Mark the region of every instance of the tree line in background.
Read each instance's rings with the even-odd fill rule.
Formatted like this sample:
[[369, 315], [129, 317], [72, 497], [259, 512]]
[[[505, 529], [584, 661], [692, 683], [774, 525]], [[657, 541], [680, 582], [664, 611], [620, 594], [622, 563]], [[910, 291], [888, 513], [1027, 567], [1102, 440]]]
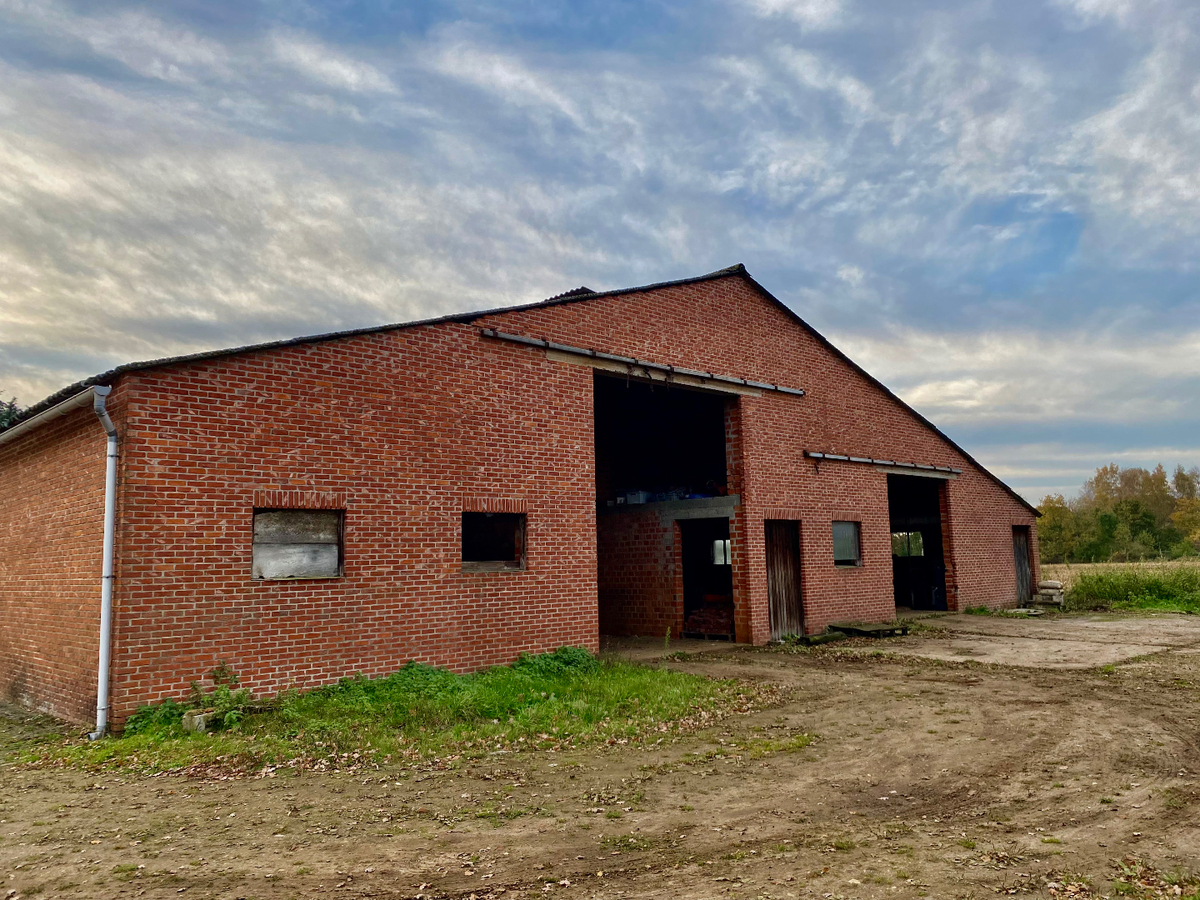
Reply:
[[1046, 496], [1038, 507], [1043, 516], [1037, 523], [1041, 558], [1046, 563], [1126, 561], [1154, 558], [1177, 558], [1200, 555], [1200, 468], [1185, 469], [1179, 465], [1171, 477], [1160, 463], [1153, 471], [1138, 467], [1124, 468], [1114, 464], [1098, 468], [1094, 477], [1085, 482], [1078, 497], [1068, 501], [1061, 494]]

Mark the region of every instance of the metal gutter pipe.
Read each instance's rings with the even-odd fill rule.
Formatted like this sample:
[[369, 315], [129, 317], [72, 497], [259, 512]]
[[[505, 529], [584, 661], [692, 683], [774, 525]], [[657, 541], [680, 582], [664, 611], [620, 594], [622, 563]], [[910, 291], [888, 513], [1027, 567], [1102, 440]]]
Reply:
[[0, 432], [0, 444], [8, 443], [19, 437], [79, 408], [93, 404], [94, 389], [90, 387], [81, 392], [30, 418], [24, 420]]
[[112, 615], [112, 599], [114, 575], [114, 555], [118, 445], [117, 430], [106, 409], [105, 400], [112, 390], [111, 386], [92, 386], [93, 409], [107, 435], [107, 449], [105, 479], [102, 581], [96, 717], [96, 730], [88, 735], [91, 740], [96, 740], [106, 733], [108, 725], [109, 699], [109, 678], [111, 659]]

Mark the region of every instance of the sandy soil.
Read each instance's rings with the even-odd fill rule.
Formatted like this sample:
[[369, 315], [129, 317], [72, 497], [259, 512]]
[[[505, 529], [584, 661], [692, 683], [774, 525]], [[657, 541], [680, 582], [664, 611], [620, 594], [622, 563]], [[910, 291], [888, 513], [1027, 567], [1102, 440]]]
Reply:
[[[650, 749], [616, 745], [583, 752], [509, 754], [445, 767], [238, 778], [141, 777], [13, 767], [11, 755], [48, 725], [32, 718], [0, 718], [0, 896], [282, 898], [323, 896], [373, 898], [653, 897], [824, 898], [1063, 896], [1061, 885], [1087, 877], [1104, 893], [1116, 859], [1139, 856], [1166, 870], [1200, 866], [1200, 652], [1186, 640], [1110, 669], [1052, 669], [873, 655], [898, 644], [862, 642], [792, 652], [749, 649], [672, 661], [671, 666], [706, 675], [769, 679], [789, 689], [783, 704]], [[803, 732], [818, 736], [810, 746], [794, 751], [770, 749]]]

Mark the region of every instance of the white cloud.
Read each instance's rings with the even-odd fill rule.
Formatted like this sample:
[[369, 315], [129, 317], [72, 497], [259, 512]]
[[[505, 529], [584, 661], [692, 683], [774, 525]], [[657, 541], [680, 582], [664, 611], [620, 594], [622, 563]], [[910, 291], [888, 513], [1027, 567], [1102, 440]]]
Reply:
[[745, 0], [757, 15], [764, 17], [782, 17], [792, 19], [807, 29], [816, 30], [825, 30], [834, 28], [841, 24], [846, 14], [845, 6], [842, 0]]
[[864, 271], [859, 266], [843, 265], [838, 268], [837, 273], [837, 277], [852, 287], [857, 287], [861, 285], [865, 277]]
[[1082, 331], [1049, 335], [1036, 332], [937, 333], [913, 328], [895, 328], [880, 336], [866, 337], [847, 334], [834, 342], [936, 423], [977, 424], [992, 422], [1023, 422], [1057, 428], [1070, 421], [1133, 423], [1195, 414], [1200, 383], [1200, 330], [1137, 335]]
[[334, 88], [354, 92], [391, 94], [398, 93], [398, 89], [389, 77], [373, 65], [347, 56], [334, 50], [307, 36], [284, 32], [276, 32], [271, 39], [271, 47], [277, 61], [290, 67], [312, 81]]
[[455, 42], [436, 55], [432, 65], [436, 71], [499, 97], [512, 106], [538, 108], [555, 112], [579, 125], [583, 125], [583, 118], [575, 102], [553, 85], [550, 80], [526, 66], [519, 58], [487, 50], [465, 42]]

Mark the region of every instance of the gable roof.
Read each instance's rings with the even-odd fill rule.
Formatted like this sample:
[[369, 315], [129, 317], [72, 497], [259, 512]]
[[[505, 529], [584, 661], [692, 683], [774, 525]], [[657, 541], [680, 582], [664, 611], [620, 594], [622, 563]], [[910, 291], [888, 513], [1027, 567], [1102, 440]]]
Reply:
[[595, 292], [582, 286], [538, 302], [447, 315], [419, 320], [333, 332], [124, 364], [66, 387], [28, 408], [16, 419], [0, 430], [0, 434], [77, 395], [91, 386], [108, 383], [122, 374], [165, 366], [219, 358], [266, 350], [326, 342], [354, 336], [380, 333], [452, 322], [466, 324], [491, 315], [587, 301], [698, 283], [730, 277], [741, 277], [761, 295], [828, 350], [905, 410], [1036, 516], [1042, 515], [1034, 506], [981, 464], [930, 421], [902, 400], [881, 382], [856, 363], [752, 277], [742, 263], [701, 275], [634, 287]]

